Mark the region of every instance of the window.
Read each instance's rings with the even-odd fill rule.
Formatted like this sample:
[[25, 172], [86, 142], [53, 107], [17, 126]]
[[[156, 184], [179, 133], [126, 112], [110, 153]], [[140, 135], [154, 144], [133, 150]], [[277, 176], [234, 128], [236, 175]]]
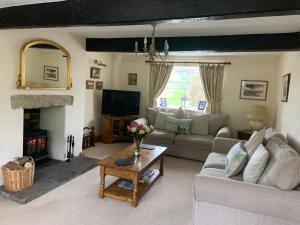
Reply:
[[199, 105], [200, 101], [206, 101], [202, 84], [199, 73], [199, 68], [194, 66], [174, 66], [168, 82], [164, 90], [157, 100], [157, 104], [159, 107], [161, 103], [161, 99], [165, 99], [167, 104], [167, 108], [179, 108], [180, 106], [186, 109], [197, 110]]

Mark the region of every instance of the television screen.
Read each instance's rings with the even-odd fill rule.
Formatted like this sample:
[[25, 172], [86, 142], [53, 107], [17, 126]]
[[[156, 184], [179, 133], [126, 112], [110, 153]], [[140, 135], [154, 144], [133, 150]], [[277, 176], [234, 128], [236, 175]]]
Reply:
[[104, 89], [103, 91], [102, 102], [102, 114], [106, 115], [121, 116], [135, 115], [139, 115], [139, 114], [140, 92], [133, 91], [129, 91], [111, 90]]

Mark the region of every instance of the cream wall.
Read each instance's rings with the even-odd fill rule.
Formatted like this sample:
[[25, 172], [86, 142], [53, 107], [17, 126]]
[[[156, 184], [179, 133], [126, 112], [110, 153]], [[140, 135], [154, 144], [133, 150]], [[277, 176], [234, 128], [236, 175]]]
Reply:
[[[300, 129], [300, 121], [299, 117], [300, 113], [300, 106], [299, 102], [300, 92], [300, 69], [299, 65], [300, 59], [300, 52], [288, 52], [284, 53], [280, 59], [278, 76], [279, 84], [277, 90], [277, 100], [276, 98], [277, 105], [277, 111], [276, 128], [286, 135], [287, 135], [290, 145], [300, 152], [300, 135], [299, 137]], [[280, 94], [281, 90], [281, 81], [282, 77], [291, 72], [291, 77], [289, 93], [288, 102], [281, 102]]]
[[[269, 114], [268, 126], [273, 126], [275, 121], [277, 81], [277, 75], [279, 55], [270, 54], [271, 55], [240, 56], [188, 57], [169, 57], [170, 60], [195, 61], [231, 61], [232, 65], [225, 67], [225, 72], [223, 89], [222, 112], [226, 114], [230, 115], [229, 125], [235, 130], [242, 129], [249, 129], [248, 121], [245, 117], [245, 115], [252, 106], [256, 104], [265, 105]], [[121, 55], [113, 54], [113, 63], [114, 71], [112, 75], [113, 82], [112, 87], [116, 89], [142, 91], [140, 111], [142, 116], [143, 115], [148, 104], [148, 95], [149, 91], [148, 87], [149, 83], [149, 64], [144, 63], [143, 59], [136, 59], [136, 57], [131, 55]], [[263, 101], [245, 100], [239, 99], [241, 80], [248, 80], [265, 80], [269, 81], [267, 100]], [[127, 80], [128, 73], [138, 73], [138, 82], [137, 86], [128, 85]], [[191, 65], [189, 64], [179, 64], [182, 65]]]
[[[58, 31], [54, 29], [36, 29], [30, 30], [25, 29], [23, 30], [0, 30], [0, 47], [1, 51], [0, 56], [0, 93], [0, 141], [1, 145], [0, 156], [0, 166], [15, 157], [22, 156], [23, 152], [23, 109], [15, 110], [11, 109], [10, 100], [10, 96], [18, 94], [53, 94], [70, 95], [74, 96], [74, 105], [65, 107], [65, 128], [64, 135], [65, 141], [68, 134], [73, 134], [75, 137], [75, 156], [81, 152], [82, 140], [82, 129], [84, 125], [85, 88], [85, 75], [88, 67], [88, 62], [87, 53], [85, 52], [84, 39], [77, 38], [63, 31]], [[26, 90], [17, 90], [16, 85], [17, 77], [20, 72], [20, 50], [24, 43], [34, 39], [46, 39], [44, 38], [57, 42], [66, 48], [70, 53], [72, 62], [71, 67], [73, 78], [73, 88], [69, 91], [49, 91], [34, 90], [30, 91]], [[66, 149], [63, 145], [59, 157], [63, 159]], [[2, 182], [2, 175], [0, 175], [0, 186]]]
[[[112, 80], [111, 75], [113, 66], [111, 62], [112, 60], [112, 55], [108, 53], [96, 53], [90, 52], [92, 53], [87, 53], [88, 61], [88, 67], [85, 72], [85, 80], [102, 81], [103, 83], [103, 89], [110, 89], [112, 85]], [[101, 113], [102, 95], [102, 91], [95, 90], [85, 90], [85, 108], [84, 121], [84, 125], [89, 127], [94, 126], [96, 135], [100, 135], [101, 131]], [[95, 66], [101, 68], [101, 72], [100, 79], [94, 79], [90, 78], [90, 66]], [[100, 67], [95, 65], [94, 61], [95, 59], [100, 60], [108, 66], [105, 67]]]

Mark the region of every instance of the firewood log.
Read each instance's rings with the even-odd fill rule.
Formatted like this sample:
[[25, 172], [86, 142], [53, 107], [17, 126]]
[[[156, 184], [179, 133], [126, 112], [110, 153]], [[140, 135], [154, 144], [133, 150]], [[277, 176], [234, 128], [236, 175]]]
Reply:
[[25, 162], [28, 162], [30, 161], [29, 157], [25, 156], [24, 157], [18, 158], [13, 162], [15, 162], [19, 165], [23, 166], [27, 163]]
[[24, 168], [23, 166], [17, 164], [17, 163], [11, 161], [4, 165], [5, 167], [11, 170], [20, 170]]

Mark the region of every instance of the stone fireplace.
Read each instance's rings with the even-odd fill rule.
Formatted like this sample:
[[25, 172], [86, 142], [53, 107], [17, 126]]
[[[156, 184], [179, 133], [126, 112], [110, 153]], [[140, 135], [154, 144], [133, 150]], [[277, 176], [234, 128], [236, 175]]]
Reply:
[[73, 97], [65, 95], [16, 95], [11, 97], [11, 104], [13, 109], [23, 108], [24, 112], [23, 146], [23, 155], [32, 156], [37, 161], [48, 157], [50, 158], [64, 161], [66, 158], [66, 136], [68, 135], [65, 128], [66, 120], [66, 106], [73, 104]]

